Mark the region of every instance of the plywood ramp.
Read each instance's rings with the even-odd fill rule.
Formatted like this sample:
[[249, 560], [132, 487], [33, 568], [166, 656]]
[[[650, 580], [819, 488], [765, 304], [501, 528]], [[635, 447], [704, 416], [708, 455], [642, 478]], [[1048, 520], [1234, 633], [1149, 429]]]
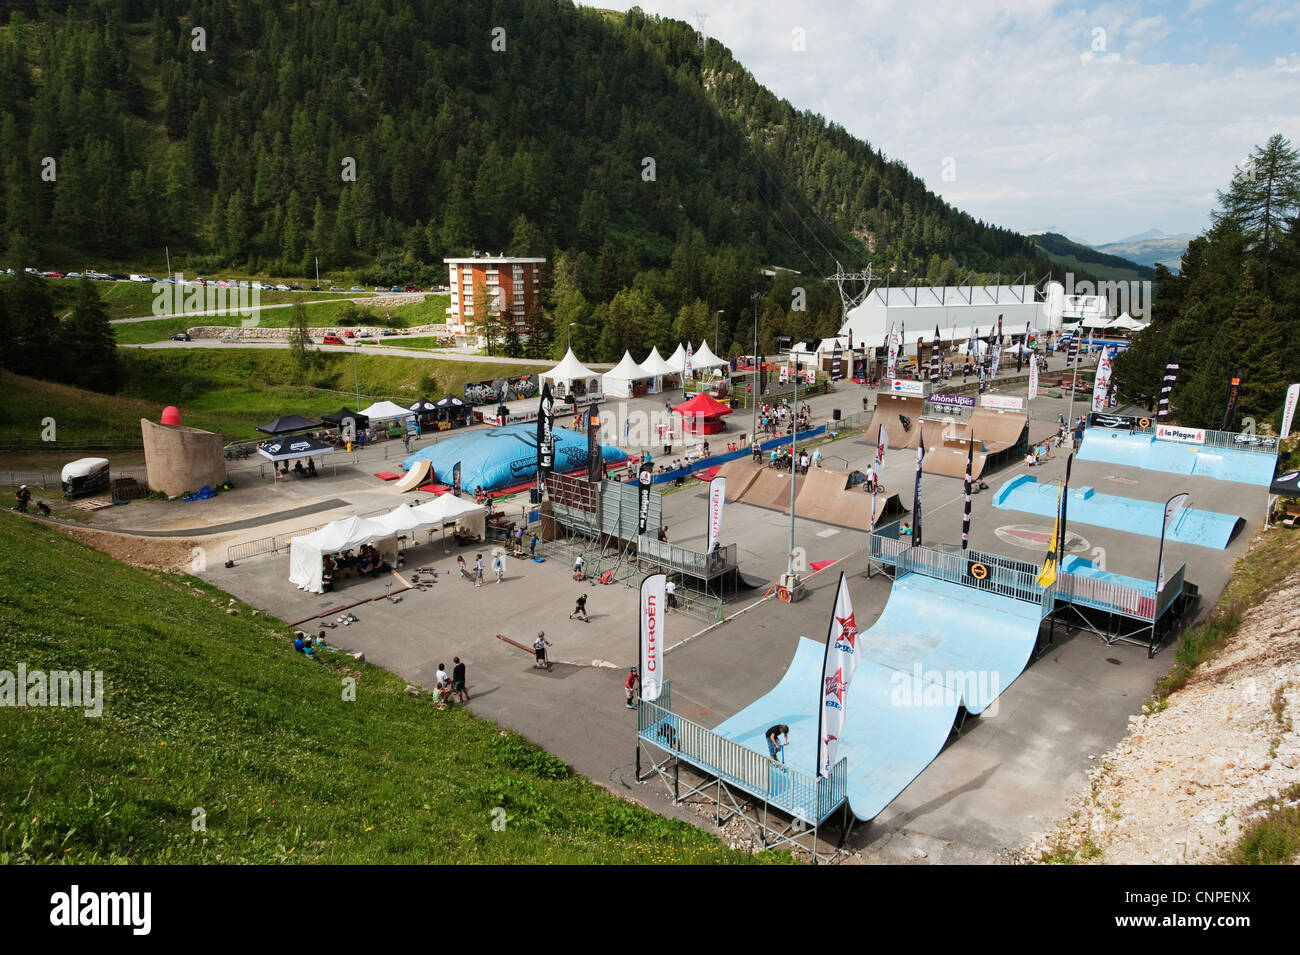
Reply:
[[[776, 469], [769, 467], [762, 467], [759, 471], [742, 498], [743, 502], [788, 513], [790, 497], [790, 472], [786, 469]], [[796, 496], [803, 480], [801, 476], [796, 476]]]
[[[883, 424], [886, 430], [889, 449], [916, 448], [921, 434], [921, 418], [924, 407], [924, 401], [921, 397], [905, 396], [884, 393], [879, 394], [871, 422], [867, 427], [864, 436], [867, 442], [873, 445], [877, 442], [879, 426]], [[911, 420], [911, 430], [905, 433], [899, 419], [900, 414]]]
[[1021, 412], [1002, 412], [985, 408], [975, 408], [972, 414], [970, 425], [975, 435], [984, 443], [987, 453], [994, 454], [1015, 446], [1028, 426], [1028, 414]]
[[735, 459], [723, 465], [717, 475], [726, 478], [726, 498], [730, 500], [741, 500], [765, 465], [761, 462], [755, 462], [751, 457]]
[[397, 481], [392, 484], [393, 490], [402, 493], [415, 489], [425, 482], [430, 470], [430, 461], [425, 458], [416, 462], [412, 469]]

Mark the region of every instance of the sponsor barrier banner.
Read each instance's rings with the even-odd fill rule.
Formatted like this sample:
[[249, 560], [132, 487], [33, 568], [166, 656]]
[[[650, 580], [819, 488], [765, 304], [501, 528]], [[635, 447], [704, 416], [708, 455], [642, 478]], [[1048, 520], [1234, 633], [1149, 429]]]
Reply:
[[539, 405], [537, 439], [537, 469], [540, 474], [548, 473], [553, 469], [555, 450], [553, 429], [554, 425], [553, 402], [551, 389], [549, 383], [543, 387]]
[[653, 477], [650, 468], [643, 463], [638, 473], [638, 535], [646, 535], [651, 488]]
[[1148, 428], [1152, 422], [1149, 418], [1096, 412], [1091, 412], [1088, 419], [1090, 426], [1102, 427], [1106, 428], [1131, 430], [1137, 428]]
[[1206, 432], [1202, 429], [1193, 429], [1161, 424], [1156, 428], [1155, 437], [1161, 440], [1192, 444], [1204, 444]]
[[913, 396], [924, 396], [924, 383], [918, 380], [889, 378], [882, 382], [881, 390], [897, 394]]
[[1024, 399], [1019, 396], [989, 395], [983, 395], [980, 399], [981, 406], [992, 410], [1011, 411], [1020, 411], [1024, 409]]
[[931, 393], [927, 400], [936, 405], [949, 407], [972, 408], [976, 405], [976, 396], [939, 393]]

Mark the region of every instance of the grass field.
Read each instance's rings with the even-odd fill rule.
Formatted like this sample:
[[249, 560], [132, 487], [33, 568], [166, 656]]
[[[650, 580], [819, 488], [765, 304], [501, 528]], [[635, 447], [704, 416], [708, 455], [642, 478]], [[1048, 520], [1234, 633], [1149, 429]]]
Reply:
[[[229, 315], [186, 316], [178, 318], [164, 318], [151, 321], [114, 324], [112, 328], [119, 344], [142, 344], [165, 340], [175, 334], [196, 326], [240, 326], [245, 319], [237, 313]], [[372, 309], [376, 322], [395, 320], [397, 327], [404, 328], [445, 321], [448, 296], [430, 296], [428, 301], [395, 307]], [[337, 324], [339, 314], [347, 302], [336, 299], [306, 303], [309, 328], [333, 327]], [[273, 327], [289, 327], [293, 322], [293, 308], [273, 308], [261, 310], [255, 314], [258, 326]]]
[[[91, 282], [92, 286], [98, 292], [110, 320], [114, 319], [145, 316], [153, 314], [153, 305], [156, 297], [152, 283], [134, 282]], [[302, 301], [336, 301], [351, 297], [359, 297], [361, 293], [342, 294], [338, 293], [286, 292], [263, 291], [259, 293], [261, 305], [269, 305]], [[71, 305], [78, 280], [48, 279], [47, 283], [54, 297], [57, 315], [62, 316]]]
[[[336, 653], [317, 663], [293, 651], [289, 628], [240, 606], [240, 616], [226, 615], [228, 595], [194, 579], [132, 569], [40, 525], [0, 513], [0, 575], [7, 583], [0, 605], [0, 669], [103, 671], [102, 716], [89, 718], [81, 708], [0, 707], [0, 863], [426, 863], [742, 863], [752, 861], [687, 824], [665, 819], [606, 793], [527, 741], [452, 706], [444, 712], [404, 692], [401, 678]], [[789, 861], [785, 854], [769, 853], [761, 861]]]
[[[157, 350], [122, 349], [120, 353], [126, 380], [120, 395], [108, 396], [0, 372], [7, 400], [0, 404], [0, 438], [39, 440], [45, 418], [54, 418], [59, 440], [81, 442], [103, 439], [139, 441], [139, 418], [157, 419], [166, 405], [178, 405], [185, 424], [221, 433], [231, 440], [259, 437], [255, 427], [286, 413], [321, 414], [355, 402], [353, 356], [341, 353], [316, 353], [316, 367], [298, 377], [287, 349]], [[460, 396], [466, 382], [531, 373], [536, 367], [362, 353], [355, 358], [363, 403], [384, 398], [407, 404], [422, 396], [435, 400], [448, 392]], [[21, 467], [21, 463], [9, 460], [6, 466]]]

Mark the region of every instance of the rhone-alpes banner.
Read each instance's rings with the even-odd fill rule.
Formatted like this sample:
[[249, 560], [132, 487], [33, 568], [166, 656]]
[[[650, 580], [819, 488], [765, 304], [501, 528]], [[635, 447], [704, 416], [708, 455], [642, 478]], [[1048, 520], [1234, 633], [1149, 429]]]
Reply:
[[818, 772], [824, 776], [829, 776], [832, 768], [838, 760], [838, 744], [845, 722], [847, 692], [857, 664], [856, 648], [857, 630], [845, 576], [841, 571], [836, 599], [829, 626], [823, 673], [819, 731]]
[[640, 667], [641, 699], [648, 701], [657, 700], [661, 693], [664, 681], [663, 651], [664, 647], [664, 624], [666, 605], [666, 574], [650, 574], [643, 580], [640, 590]]

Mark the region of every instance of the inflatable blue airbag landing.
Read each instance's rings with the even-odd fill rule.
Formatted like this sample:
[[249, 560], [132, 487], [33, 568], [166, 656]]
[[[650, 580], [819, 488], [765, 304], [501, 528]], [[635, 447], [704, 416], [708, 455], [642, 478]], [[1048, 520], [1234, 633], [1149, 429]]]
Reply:
[[[481, 488], [491, 490], [521, 484], [535, 477], [537, 453], [536, 424], [527, 423], [479, 431], [466, 432], [444, 439], [405, 458], [401, 466], [408, 471], [417, 461], [428, 459], [439, 483], [450, 483], [453, 467], [459, 462], [461, 466], [461, 487], [467, 489]], [[555, 428], [556, 458], [555, 470], [560, 473], [585, 469], [587, 461], [587, 435], [569, 429]], [[617, 447], [602, 445], [602, 456], [607, 463], [625, 462], [629, 456]]]

